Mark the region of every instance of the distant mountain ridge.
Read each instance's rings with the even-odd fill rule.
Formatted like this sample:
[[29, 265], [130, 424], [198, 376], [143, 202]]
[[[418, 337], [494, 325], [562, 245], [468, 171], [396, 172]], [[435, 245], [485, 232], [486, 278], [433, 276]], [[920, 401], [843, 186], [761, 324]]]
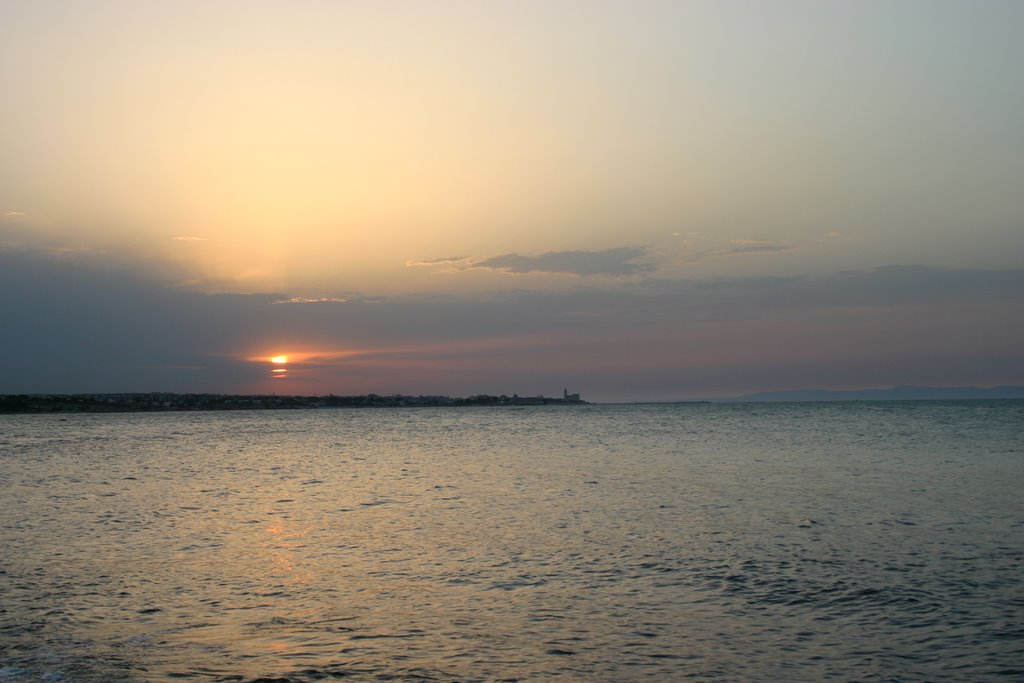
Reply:
[[757, 392], [735, 397], [714, 400], [731, 402], [812, 401], [898, 400], [956, 400], [979, 399], [1024, 399], [1024, 386], [966, 387], [939, 387], [897, 386], [889, 388], [854, 390], [826, 390], [812, 389], [780, 391]]

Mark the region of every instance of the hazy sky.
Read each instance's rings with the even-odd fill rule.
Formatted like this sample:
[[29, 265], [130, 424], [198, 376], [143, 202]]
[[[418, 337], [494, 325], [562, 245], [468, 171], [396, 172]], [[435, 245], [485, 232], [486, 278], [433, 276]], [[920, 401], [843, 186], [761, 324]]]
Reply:
[[1024, 3], [976, 0], [876, 2], [780, 1], [253, 2], [0, 1], [0, 391], [275, 391], [279, 393], [548, 393], [567, 387], [595, 400], [706, 397], [766, 389], [1024, 383]]

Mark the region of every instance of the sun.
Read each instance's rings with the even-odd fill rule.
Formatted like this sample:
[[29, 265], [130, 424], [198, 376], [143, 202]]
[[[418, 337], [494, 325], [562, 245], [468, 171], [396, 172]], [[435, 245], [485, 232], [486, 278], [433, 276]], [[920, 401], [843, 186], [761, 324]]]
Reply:
[[270, 362], [276, 364], [284, 364], [288, 362], [288, 355], [278, 355], [270, 358]]

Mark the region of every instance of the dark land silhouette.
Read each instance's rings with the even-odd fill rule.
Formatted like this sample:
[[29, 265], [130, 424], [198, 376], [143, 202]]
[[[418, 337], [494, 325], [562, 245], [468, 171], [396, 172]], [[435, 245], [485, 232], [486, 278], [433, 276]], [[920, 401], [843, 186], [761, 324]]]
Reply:
[[156, 412], [187, 411], [287, 409], [430, 407], [551, 405], [583, 405], [587, 403], [579, 398], [579, 394], [564, 393], [563, 397], [488, 395], [482, 394], [463, 398], [437, 395], [382, 395], [370, 394], [354, 396], [246, 395], [220, 394], [183, 394], [154, 392], [149, 393], [91, 394], [22, 394], [0, 395], [0, 413]]

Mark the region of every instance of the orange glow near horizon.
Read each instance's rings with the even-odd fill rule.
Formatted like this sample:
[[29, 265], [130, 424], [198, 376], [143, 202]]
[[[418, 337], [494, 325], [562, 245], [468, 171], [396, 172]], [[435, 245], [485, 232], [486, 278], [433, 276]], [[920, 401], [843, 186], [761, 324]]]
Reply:
[[331, 364], [343, 359], [374, 353], [382, 353], [383, 351], [374, 351], [363, 349], [346, 349], [342, 350], [334, 349], [311, 349], [309, 350], [292, 351], [286, 354], [274, 354], [245, 356], [244, 360], [255, 363], [269, 363], [276, 367], [283, 368], [287, 366], [300, 366], [308, 364]]

